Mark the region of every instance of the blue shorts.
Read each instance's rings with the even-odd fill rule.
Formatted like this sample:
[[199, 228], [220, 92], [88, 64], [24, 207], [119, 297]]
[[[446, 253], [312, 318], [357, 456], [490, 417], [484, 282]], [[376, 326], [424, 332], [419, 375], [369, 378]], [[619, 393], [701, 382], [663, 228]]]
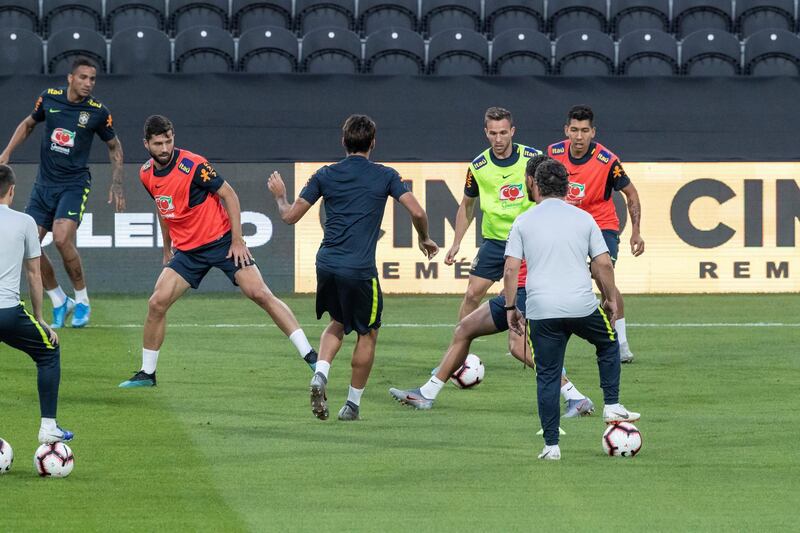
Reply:
[[499, 281], [503, 277], [505, 262], [505, 255], [506, 241], [490, 239], [485, 239], [481, 245], [477, 254], [471, 265], [470, 274], [479, 277], [493, 281]]
[[381, 317], [383, 305], [383, 295], [377, 278], [365, 279], [359, 279], [343, 276], [317, 267], [317, 278], [316, 311], [318, 321], [326, 311], [332, 319], [342, 324], [346, 335], [354, 331], [361, 335], [366, 335], [373, 329], [377, 330], [381, 325]]
[[619, 236], [619, 232], [611, 230], [601, 230], [606, 244], [609, 250], [609, 254], [613, 264], [615, 264], [618, 256], [619, 244], [620, 240]]
[[[232, 241], [230, 231], [218, 240], [189, 251], [177, 250], [167, 266], [176, 272], [189, 283], [192, 288], [197, 289], [204, 278], [212, 267], [219, 268], [236, 286], [235, 275], [243, 267], [235, 264], [233, 258], [227, 257]], [[256, 265], [253, 260], [249, 265]]]
[[[505, 309], [506, 301], [502, 293], [489, 300], [489, 306], [492, 318], [496, 327], [499, 332], [507, 331], [509, 327], [507, 320], [507, 313]], [[517, 291], [516, 306], [524, 316], [526, 312], [526, 289], [520, 286]]]
[[68, 219], [73, 220], [80, 225], [84, 212], [90, 188], [82, 186], [46, 186], [36, 183], [34, 186], [25, 212], [30, 215], [39, 226], [51, 231], [55, 219]]

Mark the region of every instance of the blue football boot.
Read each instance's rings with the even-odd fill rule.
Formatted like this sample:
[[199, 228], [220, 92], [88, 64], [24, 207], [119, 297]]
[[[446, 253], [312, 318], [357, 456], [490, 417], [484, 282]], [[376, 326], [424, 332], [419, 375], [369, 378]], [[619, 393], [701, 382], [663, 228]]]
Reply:
[[91, 310], [90, 304], [78, 303], [74, 306], [74, 310], [71, 324], [73, 328], [79, 328], [83, 327], [87, 325], [89, 321]]
[[119, 388], [129, 388], [150, 387], [154, 387], [157, 385], [155, 372], [149, 374], [140, 369], [131, 379], [130, 379], [119, 384]]
[[51, 324], [51, 328], [56, 329], [64, 327], [67, 316], [72, 312], [76, 305], [75, 301], [71, 298], [67, 297], [66, 301], [61, 306], [53, 308], [53, 320]]

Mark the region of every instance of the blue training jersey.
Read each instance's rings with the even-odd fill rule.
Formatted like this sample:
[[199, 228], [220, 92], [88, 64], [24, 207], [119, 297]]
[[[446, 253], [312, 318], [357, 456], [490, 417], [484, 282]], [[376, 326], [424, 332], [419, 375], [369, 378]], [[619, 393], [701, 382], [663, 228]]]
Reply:
[[48, 89], [42, 92], [35, 104], [31, 117], [37, 122], [45, 122], [45, 130], [42, 138], [39, 171], [37, 175], [37, 184], [47, 186], [66, 186], [89, 187], [91, 183], [91, 176], [87, 165], [93, 139], [95, 134], [105, 142], [109, 141], [115, 137], [112, 117], [108, 109], [91, 95], [80, 102], [72, 103], [67, 98], [67, 87]]

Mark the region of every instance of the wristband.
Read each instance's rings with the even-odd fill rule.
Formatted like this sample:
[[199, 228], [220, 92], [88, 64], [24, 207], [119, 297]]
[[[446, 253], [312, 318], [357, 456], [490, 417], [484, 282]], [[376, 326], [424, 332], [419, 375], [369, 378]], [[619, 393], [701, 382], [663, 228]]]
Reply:
[[512, 306], [508, 306], [504, 307], [504, 310], [507, 311], [511, 311], [516, 309], [516, 305], [510, 305]]

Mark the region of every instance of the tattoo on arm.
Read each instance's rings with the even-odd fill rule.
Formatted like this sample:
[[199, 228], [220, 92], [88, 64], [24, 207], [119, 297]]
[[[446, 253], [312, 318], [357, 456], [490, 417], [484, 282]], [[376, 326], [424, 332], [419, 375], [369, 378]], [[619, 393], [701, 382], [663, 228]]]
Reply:
[[637, 197], [637, 199], [630, 199], [628, 207], [632, 224], [639, 227], [641, 216], [641, 207], [639, 202]]

